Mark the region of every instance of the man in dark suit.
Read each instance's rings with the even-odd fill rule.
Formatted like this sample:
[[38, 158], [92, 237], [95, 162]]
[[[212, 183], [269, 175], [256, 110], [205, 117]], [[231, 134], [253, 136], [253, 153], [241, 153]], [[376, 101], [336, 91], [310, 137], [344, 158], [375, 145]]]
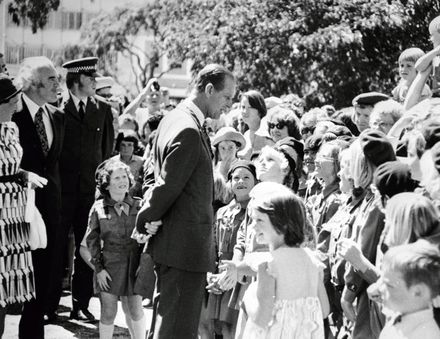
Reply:
[[[66, 63], [62, 66], [67, 69], [66, 83], [69, 93], [63, 107], [66, 123], [65, 136], [60, 161], [60, 165], [62, 188], [62, 223], [64, 235], [59, 242], [60, 251], [65, 251], [69, 229], [73, 227], [75, 242], [74, 272], [72, 279], [72, 311], [70, 315], [72, 319], [93, 321], [94, 317], [88, 310], [89, 301], [93, 294], [93, 271], [84, 261], [79, 254], [80, 244], [84, 236], [88, 223], [88, 214], [94, 201], [95, 187], [95, 170], [99, 164], [110, 157], [113, 150], [114, 135], [113, 122], [113, 116], [109, 105], [95, 96], [96, 77], [100, 75], [96, 72], [98, 58], [93, 57], [78, 59]], [[60, 294], [61, 284], [56, 294]]]
[[[149, 338], [196, 338], [205, 284], [206, 272], [213, 269], [214, 261], [212, 232], [213, 212], [212, 206], [213, 192], [213, 180], [212, 153], [208, 136], [203, 127], [205, 117], [218, 118], [221, 112], [229, 108], [235, 93], [235, 80], [233, 74], [220, 65], [211, 64], [198, 73], [195, 87], [190, 96], [164, 117], [158, 128], [157, 137], [154, 148], [154, 185], [146, 192], [144, 205], [138, 215], [136, 226], [139, 232], [154, 234], [149, 243], [149, 249], [155, 263], [155, 270], [157, 277], [152, 324], [149, 332]], [[162, 226], [157, 226], [154, 222], [162, 220]]]
[[18, 108], [12, 119], [19, 127], [20, 143], [23, 149], [21, 168], [35, 173], [47, 179], [48, 183], [45, 187], [36, 190], [36, 206], [40, 212], [46, 227], [47, 237], [47, 248], [32, 251], [36, 292], [36, 299], [25, 303], [19, 326], [19, 338], [44, 338], [44, 317], [51, 294], [48, 286], [55, 278], [57, 268], [60, 264], [59, 257], [55, 257], [55, 245], [60, 228], [61, 214], [61, 186], [58, 163], [64, 134], [64, 114], [55, 107], [47, 103], [56, 101], [59, 85], [57, 73], [51, 61], [45, 57], [33, 57], [25, 59], [19, 71], [16, 81], [21, 85], [23, 92], [18, 104]]

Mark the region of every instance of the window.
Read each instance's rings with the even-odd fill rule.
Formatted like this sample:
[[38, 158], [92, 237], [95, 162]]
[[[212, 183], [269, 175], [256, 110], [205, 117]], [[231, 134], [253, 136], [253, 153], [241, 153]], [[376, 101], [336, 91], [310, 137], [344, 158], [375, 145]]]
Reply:
[[62, 23], [61, 25], [62, 29], [67, 30], [78, 30], [81, 28], [82, 22], [82, 13], [80, 12], [63, 12], [62, 15]]

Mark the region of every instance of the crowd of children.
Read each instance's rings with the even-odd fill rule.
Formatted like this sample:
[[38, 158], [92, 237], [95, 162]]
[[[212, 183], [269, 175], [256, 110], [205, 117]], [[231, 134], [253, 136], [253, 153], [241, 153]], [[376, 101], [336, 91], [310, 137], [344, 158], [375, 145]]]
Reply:
[[[214, 138], [217, 147], [225, 143], [235, 144], [235, 158], [251, 160], [255, 165], [255, 174], [242, 159], [230, 164], [231, 172], [246, 168], [252, 184], [245, 184], [247, 195], [246, 204], [237, 204], [237, 185], [233, 178], [238, 174], [230, 173], [225, 184], [216, 190], [218, 205], [231, 189], [234, 197], [226, 200], [218, 211], [215, 226], [218, 269], [207, 276], [207, 307], [203, 309], [199, 335], [203, 338], [385, 338], [440, 338], [437, 310], [440, 289], [440, 193], [440, 101], [438, 97], [440, 41], [440, 16], [432, 21], [429, 27], [434, 49], [426, 54], [418, 48], [410, 48], [403, 51], [398, 59], [400, 82], [390, 94], [374, 92], [361, 94], [353, 99], [353, 107], [339, 111], [321, 107], [302, 112], [303, 103], [299, 97], [264, 98], [256, 91], [245, 92], [237, 109], [225, 117], [226, 124], [245, 134], [246, 145], [243, 153], [241, 138], [231, 132], [229, 139], [222, 130]], [[240, 119], [249, 129], [245, 132], [240, 129]]]
[[[297, 95], [265, 98], [256, 89], [243, 93], [233, 109], [210, 127], [214, 180], [214, 216], [212, 251], [217, 259], [215, 269], [207, 274], [206, 290], [199, 328], [200, 338], [280, 338], [287, 339], [440, 338], [440, 15], [430, 23], [429, 30], [434, 47], [428, 54], [415, 47], [404, 50], [398, 58], [400, 81], [391, 93], [367, 92], [353, 98], [353, 106], [339, 110], [330, 105], [304, 111], [304, 101]], [[148, 204], [148, 186], [154, 176], [156, 128], [166, 111], [160, 112], [160, 100], [150, 94], [154, 87], [148, 86], [118, 119], [119, 132], [114, 156], [100, 165], [96, 173], [96, 199], [90, 211], [87, 232], [83, 240], [80, 253], [94, 271], [94, 289], [101, 301], [100, 338], [111, 338], [118, 301], [121, 301], [132, 338], [146, 338], [146, 322], [142, 307], [143, 298], [151, 299], [154, 282], [151, 260], [144, 247], [149, 237], [160, 231], [161, 221], [148, 223], [148, 236], [134, 232], [137, 215], [143, 204]], [[140, 105], [149, 92], [150, 101], [146, 116]]]

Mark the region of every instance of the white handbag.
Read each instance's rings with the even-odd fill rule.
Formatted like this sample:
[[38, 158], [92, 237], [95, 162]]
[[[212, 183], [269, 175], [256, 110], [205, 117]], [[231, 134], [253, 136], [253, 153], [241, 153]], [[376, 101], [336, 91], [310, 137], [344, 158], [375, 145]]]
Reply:
[[27, 189], [27, 201], [25, 209], [25, 222], [28, 222], [30, 225], [29, 238], [29, 242], [31, 250], [42, 248], [46, 248], [47, 244], [47, 240], [46, 227], [41, 215], [39, 211], [35, 205], [35, 190], [31, 188], [31, 184], [29, 182]]

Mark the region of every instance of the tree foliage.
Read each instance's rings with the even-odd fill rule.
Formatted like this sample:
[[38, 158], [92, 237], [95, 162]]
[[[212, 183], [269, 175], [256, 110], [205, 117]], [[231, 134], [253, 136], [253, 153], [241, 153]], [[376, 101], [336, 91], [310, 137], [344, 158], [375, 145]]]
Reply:
[[31, 25], [32, 32], [36, 33], [38, 29], [42, 29], [47, 24], [48, 16], [51, 11], [56, 11], [60, 4], [60, 0], [15, 0], [10, 2], [8, 6], [8, 12], [12, 17], [13, 22], [19, 25], [22, 20], [29, 20]]
[[[332, 103], [338, 107], [349, 105], [354, 96], [364, 91], [378, 90], [388, 94], [397, 82], [397, 59], [403, 49], [416, 46], [426, 51], [432, 48], [429, 38], [428, 23], [440, 13], [440, 0], [270, 0], [158, 0], [144, 4], [139, 8], [117, 8], [111, 13], [105, 13], [92, 20], [83, 30], [83, 38], [80, 45], [67, 47], [66, 54], [99, 55], [108, 73], [114, 72], [114, 53], [121, 53], [129, 57], [133, 69], [139, 76], [137, 84], [140, 88], [156, 73], [158, 60], [165, 55], [171, 60], [170, 69], [187, 59], [191, 59], [195, 73], [209, 62], [216, 62], [226, 65], [237, 74], [241, 90], [258, 89], [265, 95], [280, 95], [291, 92], [304, 96], [310, 106], [325, 103]], [[58, 8], [59, 0], [14, 0], [8, 8], [15, 20], [26, 17], [32, 21], [34, 30], [43, 27], [46, 22], [49, 11]], [[149, 35], [152, 39], [144, 46], [136, 44], [136, 37]]]
[[[104, 13], [89, 22], [82, 30], [82, 41], [79, 47], [80, 50], [91, 50], [94, 46], [97, 56], [103, 57], [107, 56], [107, 60], [111, 60], [109, 53], [119, 52], [129, 58], [133, 72], [138, 77], [137, 84], [138, 89], [145, 86], [149, 79], [154, 76], [158, 77], [181, 64], [170, 61], [168, 69], [163, 69], [156, 75], [159, 62], [167, 53], [165, 43], [170, 33], [169, 22], [182, 18], [196, 7], [191, 1], [160, 0], [148, 3], [139, 8], [117, 8], [109, 14]], [[144, 45], [138, 38], [148, 36], [148, 42]], [[105, 68], [110, 74], [112, 67], [111, 63], [106, 63]]]

